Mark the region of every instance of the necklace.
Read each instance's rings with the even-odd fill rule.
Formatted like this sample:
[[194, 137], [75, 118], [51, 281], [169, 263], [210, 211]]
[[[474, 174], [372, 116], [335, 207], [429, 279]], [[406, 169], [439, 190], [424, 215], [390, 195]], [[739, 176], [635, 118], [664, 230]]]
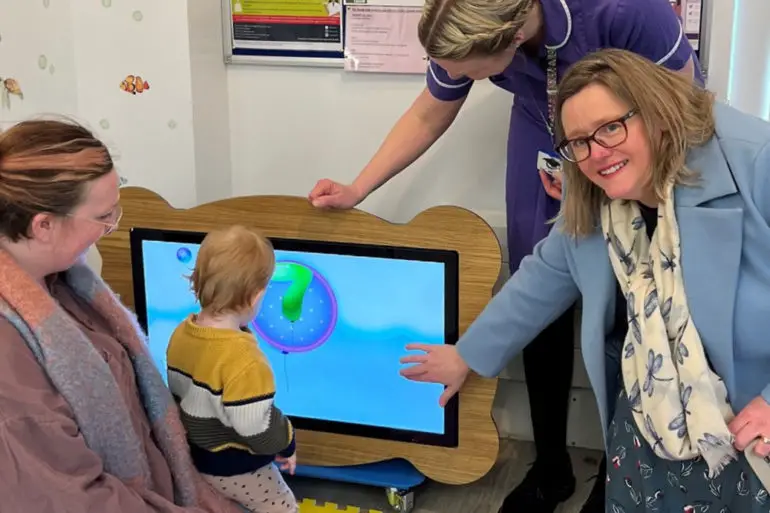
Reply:
[[554, 127], [556, 106], [556, 99], [558, 88], [557, 65], [557, 54], [556, 49], [547, 47], [546, 49], [547, 57], [546, 82], [546, 88], [548, 100], [548, 118], [546, 126], [553, 141], [554, 135], [553, 131]]

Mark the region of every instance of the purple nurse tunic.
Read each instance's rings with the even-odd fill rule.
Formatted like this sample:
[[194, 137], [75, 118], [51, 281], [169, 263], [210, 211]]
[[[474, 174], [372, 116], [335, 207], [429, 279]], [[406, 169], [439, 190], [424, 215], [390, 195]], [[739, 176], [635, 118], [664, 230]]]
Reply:
[[[546, 122], [549, 118], [546, 85], [546, 50], [542, 47], [538, 58], [530, 58], [520, 51], [502, 74], [489, 78], [494, 84], [514, 94], [509, 127], [506, 181], [507, 234], [511, 273], [517, 269], [522, 258], [531, 253], [535, 245], [547, 235], [551, 226], [548, 222], [558, 213], [559, 203], [545, 193], [538, 171], [559, 161]], [[632, 51], [671, 69], [680, 70], [692, 56], [696, 64], [696, 79], [702, 81], [699, 65], [679, 19], [668, 0], [541, 0], [545, 24], [545, 46], [556, 48], [558, 77], [562, 77], [568, 67], [586, 55], [601, 48], [619, 48]], [[469, 93], [474, 80], [466, 78], [451, 78], [446, 71], [434, 62], [430, 62], [427, 74], [427, 85], [434, 98], [447, 101], [458, 100]]]

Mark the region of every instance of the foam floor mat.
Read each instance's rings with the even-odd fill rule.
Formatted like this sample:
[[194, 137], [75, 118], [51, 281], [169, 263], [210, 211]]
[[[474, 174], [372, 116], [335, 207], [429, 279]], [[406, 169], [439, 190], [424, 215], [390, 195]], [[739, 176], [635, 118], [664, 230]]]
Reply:
[[299, 504], [299, 512], [302, 513], [384, 513], [378, 510], [368, 509], [363, 509], [352, 506], [342, 506], [332, 503], [327, 502], [323, 504], [318, 504], [314, 499], [303, 499]]

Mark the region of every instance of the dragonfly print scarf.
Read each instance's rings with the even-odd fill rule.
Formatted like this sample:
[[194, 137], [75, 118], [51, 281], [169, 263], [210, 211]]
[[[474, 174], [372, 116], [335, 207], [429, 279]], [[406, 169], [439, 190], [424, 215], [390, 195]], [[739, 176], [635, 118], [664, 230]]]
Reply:
[[[627, 301], [628, 331], [623, 347], [622, 370], [623, 380], [636, 424], [650, 446], [659, 457], [669, 460], [688, 460], [702, 457], [709, 467], [709, 478], [715, 478], [737, 455], [728, 425], [734, 416], [725, 384], [710, 367], [698, 332], [690, 316], [682, 275], [680, 238], [675, 212], [673, 188], [671, 183], [658, 210], [658, 225], [650, 241], [638, 204], [634, 201], [608, 200], [601, 208], [601, 225], [607, 241], [613, 270]], [[770, 486], [770, 465], [754, 453], [753, 445], [744, 453], [766, 489]]]

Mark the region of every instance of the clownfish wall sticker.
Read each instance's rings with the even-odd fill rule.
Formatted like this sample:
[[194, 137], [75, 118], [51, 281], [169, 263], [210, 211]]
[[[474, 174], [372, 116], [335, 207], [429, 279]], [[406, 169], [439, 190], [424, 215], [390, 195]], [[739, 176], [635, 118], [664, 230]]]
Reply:
[[120, 89], [133, 95], [140, 94], [150, 89], [150, 84], [146, 81], [142, 79], [140, 75], [128, 75], [120, 84]]
[[19, 83], [18, 80], [9, 77], [4, 79], [0, 76], [0, 104], [4, 108], [10, 110], [11, 106], [11, 95], [15, 96], [22, 100], [24, 99], [24, 95]]

